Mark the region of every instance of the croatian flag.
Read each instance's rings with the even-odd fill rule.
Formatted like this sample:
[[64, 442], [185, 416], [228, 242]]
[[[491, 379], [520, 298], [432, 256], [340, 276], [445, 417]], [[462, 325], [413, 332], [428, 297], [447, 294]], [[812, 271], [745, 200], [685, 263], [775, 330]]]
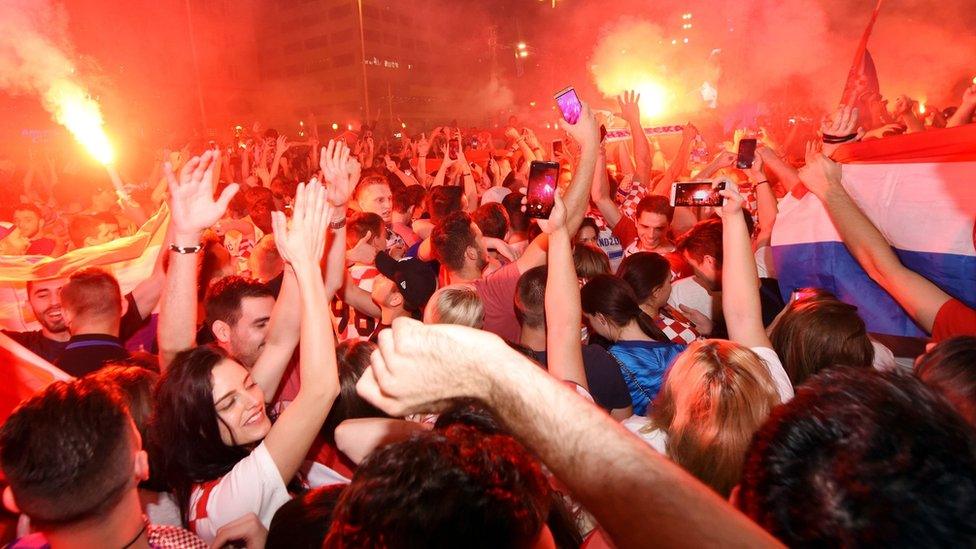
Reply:
[[[976, 124], [960, 127], [899, 136], [845, 146], [834, 153], [833, 158], [843, 164], [843, 183], [849, 194], [891, 244], [903, 264], [929, 279], [947, 293], [972, 307], [976, 307], [976, 251], [974, 247], [976, 212]], [[772, 237], [772, 252], [784, 300], [794, 288], [817, 287], [832, 291], [842, 300], [856, 306], [871, 332], [896, 336], [921, 337], [927, 336], [885, 291], [869, 278], [846, 249], [819, 199], [800, 188], [781, 202]]]
[[0, 375], [4, 381], [0, 385], [0, 425], [2, 425], [19, 403], [41, 390], [54, 381], [66, 381], [74, 378], [70, 375], [55, 367], [2, 333], [0, 333]]

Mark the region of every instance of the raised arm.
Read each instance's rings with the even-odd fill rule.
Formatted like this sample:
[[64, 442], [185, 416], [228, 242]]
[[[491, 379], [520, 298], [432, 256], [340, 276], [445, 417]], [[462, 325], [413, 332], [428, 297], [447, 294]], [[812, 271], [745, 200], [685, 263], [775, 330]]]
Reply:
[[326, 252], [326, 266], [325, 279], [327, 295], [329, 302], [345, 283], [346, 223], [348, 204], [352, 191], [359, 179], [361, 168], [357, 160], [351, 156], [350, 150], [344, 143], [330, 140], [327, 147], [323, 147], [320, 157], [320, 166], [327, 185], [327, 199], [331, 208], [331, 217], [329, 221], [331, 229]]
[[730, 182], [728, 188], [721, 192], [726, 202], [720, 210], [723, 224], [722, 300], [723, 312], [730, 340], [748, 347], [772, 347], [763, 325], [759, 289], [760, 291], [759, 277], [742, 207], [744, 200]]
[[[581, 145], [581, 158], [570, 184], [563, 195], [563, 199], [566, 209], [566, 231], [574, 235], [582, 222], [588, 202], [590, 186], [592, 182], [597, 161], [600, 137], [596, 120], [588, 105], [584, 102], [579, 120], [575, 125], [564, 123], [565, 131]], [[529, 245], [516, 262], [519, 271], [523, 273], [533, 267], [547, 263], [546, 255], [548, 248], [548, 235], [540, 234]]]
[[582, 313], [579, 288], [571, 247], [571, 237], [565, 226], [566, 210], [561, 198], [558, 194], [548, 220], [539, 220], [540, 228], [549, 235], [548, 265], [545, 295], [546, 339], [549, 372], [558, 379], [569, 381], [589, 390], [584, 370], [580, 336]]
[[615, 227], [622, 217], [622, 214], [618, 206], [611, 196], [608, 177], [606, 169], [606, 159], [605, 152], [601, 146], [601, 149], [594, 172], [592, 185], [590, 193], [590, 198], [600, 212], [607, 224], [611, 229]]
[[193, 158], [183, 166], [178, 179], [168, 161], [163, 169], [168, 181], [173, 230], [173, 245], [180, 250], [166, 250], [170, 255], [169, 269], [165, 280], [157, 334], [160, 353], [160, 368], [165, 370], [176, 354], [194, 345], [197, 326], [197, 272], [202, 232], [222, 217], [230, 201], [239, 189], [237, 184], [228, 185], [217, 200], [213, 200], [213, 166], [219, 159], [219, 152], [207, 151], [202, 156]]
[[633, 91], [625, 91], [622, 95], [617, 97], [618, 104], [621, 110], [622, 117], [626, 120], [631, 131], [637, 174], [642, 184], [649, 185], [653, 163], [653, 159], [648, 140], [641, 126], [639, 104], [640, 94]]
[[750, 181], [754, 187], [757, 200], [757, 210], [759, 226], [759, 232], [754, 243], [754, 249], [769, 245], [772, 231], [778, 211], [778, 203], [763, 169], [763, 156], [757, 154], [752, 166], [747, 172]]
[[774, 174], [782, 185], [783, 185], [789, 193], [800, 181], [799, 175], [795, 169], [776, 154], [773, 150], [766, 147], [757, 148], [756, 156], [763, 158], [763, 164], [768, 172]]
[[395, 416], [441, 410], [455, 397], [475, 398], [485, 403], [522, 443], [543, 461], [548, 468], [596, 518], [618, 548], [647, 547], [649, 539], [659, 546], [727, 547], [731, 546], [770, 547], [778, 545], [775, 539], [662, 454], [657, 453], [607, 415], [520, 355], [493, 334], [455, 325], [429, 325], [401, 318], [379, 336], [379, 349], [357, 386], [359, 394], [382, 410]]
[[938, 310], [952, 298], [927, 279], [902, 265], [884, 237], [858, 207], [841, 184], [841, 166], [819, 153], [811, 152], [807, 155], [807, 166], [801, 171], [802, 183], [822, 201], [845, 245], [868, 275], [891, 295], [922, 328], [931, 333]]
[[324, 249], [328, 221], [331, 217], [326, 199], [326, 191], [316, 181], [307, 186], [300, 184], [296, 194], [296, 202], [290, 228], [283, 212], [272, 212], [272, 218], [275, 240], [282, 257], [294, 270], [301, 298], [301, 356], [299, 368], [301, 385], [298, 394], [273, 425], [264, 442], [284, 482], [289, 482], [298, 470], [338, 395], [339, 388], [334, 341], [328, 316], [323, 322], [323, 314], [328, 315], [329, 309], [320, 264]]
[[[650, 190], [651, 194], [656, 194], [665, 196], [669, 195], [672, 184], [684, 173], [686, 168], [692, 143], [698, 134], [697, 128], [689, 123], [683, 127], [682, 134], [682, 140], [678, 150], [664, 174], [656, 184]], [[651, 185], [648, 181], [645, 185]]]

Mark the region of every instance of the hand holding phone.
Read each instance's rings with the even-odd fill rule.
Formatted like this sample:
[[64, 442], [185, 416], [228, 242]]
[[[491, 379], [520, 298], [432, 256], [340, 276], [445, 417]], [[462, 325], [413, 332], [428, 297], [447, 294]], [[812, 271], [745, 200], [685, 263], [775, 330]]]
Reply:
[[533, 161], [530, 166], [526, 202], [526, 213], [529, 217], [547, 220], [554, 205], [554, 199], [558, 181], [559, 169], [559, 162], [554, 162]]
[[574, 125], [578, 123], [582, 110], [582, 104], [574, 88], [570, 86], [556, 93], [554, 97], [564, 119], [567, 122]]
[[747, 139], [740, 139], [738, 149], [736, 163], [737, 168], [742, 169], [746, 169], [751, 168], [754, 160], [757, 143], [757, 139], [753, 138]]

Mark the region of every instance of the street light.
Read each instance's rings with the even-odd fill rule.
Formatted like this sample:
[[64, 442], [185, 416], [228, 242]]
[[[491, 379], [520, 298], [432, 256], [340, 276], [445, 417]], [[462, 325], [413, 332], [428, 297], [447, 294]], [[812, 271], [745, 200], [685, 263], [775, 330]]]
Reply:
[[528, 47], [527, 46], [524, 42], [521, 42], [517, 44], [518, 51], [519, 50], [524, 50]]
[[528, 56], [528, 52], [524, 50], [523, 50], [518, 53], [519, 57], [524, 58]]

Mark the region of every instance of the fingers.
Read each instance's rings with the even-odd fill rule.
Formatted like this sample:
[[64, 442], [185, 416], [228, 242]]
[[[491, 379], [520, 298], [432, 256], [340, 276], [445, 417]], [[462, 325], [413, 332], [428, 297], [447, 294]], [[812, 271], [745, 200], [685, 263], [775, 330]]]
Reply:
[[230, 202], [239, 190], [239, 185], [236, 183], [231, 183], [222, 191], [220, 196], [217, 201], [217, 204], [222, 211], [226, 211]]

